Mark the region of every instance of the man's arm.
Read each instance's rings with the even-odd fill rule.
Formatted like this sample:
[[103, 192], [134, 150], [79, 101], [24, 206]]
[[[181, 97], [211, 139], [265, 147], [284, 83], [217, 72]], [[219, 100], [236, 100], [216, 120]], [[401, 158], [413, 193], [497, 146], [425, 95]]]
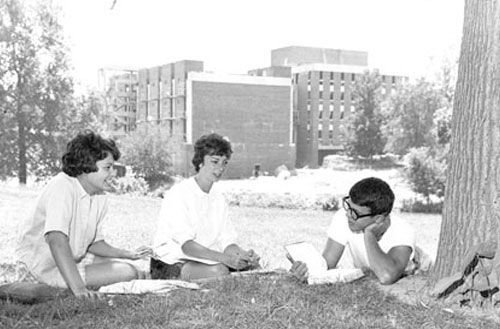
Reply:
[[397, 281], [402, 275], [407, 265], [411, 255], [412, 249], [410, 246], [398, 246], [391, 248], [387, 254], [383, 252], [379, 245], [375, 235], [371, 230], [366, 230], [365, 228], [364, 237], [365, 245], [368, 257], [370, 268], [374, 273], [382, 284], [391, 284]]
[[330, 238], [328, 238], [323, 252], [323, 256], [325, 259], [327, 263], [328, 267], [328, 269], [334, 269], [337, 265], [343, 253], [345, 247], [341, 244], [334, 240]]
[[[328, 237], [322, 256], [326, 260], [328, 269], [332, 269], [335, 268], [342, 255], [344, 250], [344, 246], [336, 241]], [[309, 275], [307, 265], [300, 261], [293, 261], [287, 254], [287, 256], [292, 262], [291, 272], [299, 281], [304, 282], [306, 281]]]

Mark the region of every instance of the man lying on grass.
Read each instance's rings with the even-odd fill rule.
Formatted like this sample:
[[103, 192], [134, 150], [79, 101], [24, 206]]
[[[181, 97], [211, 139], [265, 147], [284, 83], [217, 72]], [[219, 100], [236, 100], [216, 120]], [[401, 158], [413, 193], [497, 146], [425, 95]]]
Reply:
[[[365, 178], [357, 183], [349, 190], [349, 195], [342, 199], [344, 211], [338, 211], [334, 216], [328, 231], [328, 237], [323, 255], [330, 270], [336, 267], [346, 247], [349, 249], [355, 268], [367, 269], [371, 270], [382, 284], [392, 284], [402, 277], [406, 268], [410, 266], [410, 260], [415, 251], [415, 232], [398, 220], [391, 223], [390, 215], [394, 201], [394, 195], [388, 184], [379, 178]], [[308, 276], [307, 266], [302, 261], [293, 262], [291, 271], [299, 280], [306, 281]]]
[[123, 281], [142, 278], [143, 274], [131, 264], [117, 261], [113, 258], [129, 259], [133, 260], [153, 255], [151, 247], [141, 247], [134, 251], [123, 250], [111, 246], [105, 242], [102, 230], [103, 222], [107, 212], [107, 198], [103, 193], [114, 173], [114, 163], [121, 155], [113, 140], [106, 139], [90, 131], [84, 131], [68, 143], [66, 152], [62, 158], [62, 172], [55, 176], [41, 192], [32, 215], [27, 222], [27, 229], [22, 237], [17, 251], [19, 259], [16, 270], [17, 282], [43, 283], [54, 287], [69, 288], [75, 296], [93, 299], [101, 296], [97, 292], [89, 289]]
[[166, 192], [159, 215], [158, 224], [154, 242], [159, 259], [151, 259], [151, 279], [170, 279], [174, 278], [195, 279], [224, 276], [235, 270], [240, 271], [259, 267], [259, 257], [252, 249], [244, 250], [235, 243], [236, 233], [229, 218], [227, 201], [215, 183], [221, 178], [225, 171], [232, 153], [230, 143], [217, 133], [203, 136], [197, 140], [194, 146], [194, 155], [192, 162], [196, 171], [196, 175], [179, 183]]

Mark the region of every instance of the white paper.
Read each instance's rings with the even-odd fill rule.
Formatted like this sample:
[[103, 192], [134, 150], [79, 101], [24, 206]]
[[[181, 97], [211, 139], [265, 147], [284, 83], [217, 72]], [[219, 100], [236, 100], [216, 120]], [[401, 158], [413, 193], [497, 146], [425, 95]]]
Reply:
[[324, 258], [310, 242], [300, 242], [285, 246], [285, 248], [294, 261], [299, 261], [304, 262], [307, 266], [309, 274], [308, 279], [308, 284], [342, 283], [351, 282], [364, 276], [362, 269], [332, 269], [328, 270], [327, 262]]

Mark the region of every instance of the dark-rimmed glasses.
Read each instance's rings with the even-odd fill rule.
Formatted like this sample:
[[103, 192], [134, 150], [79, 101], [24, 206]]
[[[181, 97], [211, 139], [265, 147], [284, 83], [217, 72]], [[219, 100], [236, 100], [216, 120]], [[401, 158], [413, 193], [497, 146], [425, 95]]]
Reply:
[[353, 221], [357, 221], [359, 219], [364, 217], [368, 217], [377, 215], [379, 214], [375, 214], [369, 213], [370, 214], [359, 215], [355, 209], [351, 208], [350, 204], [346, 201], [351, 197], [347, 196], [342, 199], [342, 201], [344, 210], [350, 215]]

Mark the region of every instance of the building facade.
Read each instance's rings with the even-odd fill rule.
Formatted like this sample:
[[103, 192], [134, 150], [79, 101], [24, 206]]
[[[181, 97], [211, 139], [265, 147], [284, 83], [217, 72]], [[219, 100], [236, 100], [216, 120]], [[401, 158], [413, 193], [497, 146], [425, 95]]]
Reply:
[[290, 77], [273, 77], [218, 74], [203, 72], [203, 63], [198, 61], [182, 61], [157, 67], [139, 70], [137, 127], [143, 129], [153, 126], [159, 126], [161, 130], [179, 141], [179, 146], [172, 159], [176, 173], [186, 176], [193, 174], [191, 162], [193, 154], [193, 143], [202, 135], [214, 132], [228, 137], [232, 144], [234, 153], [225, 177], [232, 178], [249, 177], [255, 165], [259, 164], [263, 171], [272, 171], [281, 164], [293, 167], [295, 163], [295, 146], [293, 142], [292, 97], [292, 86]]
[[[293, 103], [296, 132], [296, 167], [308, 166], [315, 169], [322, 164], [323, 158], [327, 155], [336, 153], [344, 149], [343, 133], [351, 114], [355, 111], [352, 96], [356, 79], [368, 69], [368, 52], [292, 46], [273, 50], [271, 54], [271, 62], [274, 67], [290, 67], [293, 84]], [[381, 74], [383, 83], [382, 94], [387, 96], [391, 94], [396, 87], [405, 81], [405, 77]]]
[[137, 91], [138, 83], [138, 70], [131, 68], [104, 68], [100, 70], [100, 88], [103, 92], [104, 106], [104, 119], [107, 133], [111, 136], [116, 138], [124, 136], [135, 129], [136, 125]]

